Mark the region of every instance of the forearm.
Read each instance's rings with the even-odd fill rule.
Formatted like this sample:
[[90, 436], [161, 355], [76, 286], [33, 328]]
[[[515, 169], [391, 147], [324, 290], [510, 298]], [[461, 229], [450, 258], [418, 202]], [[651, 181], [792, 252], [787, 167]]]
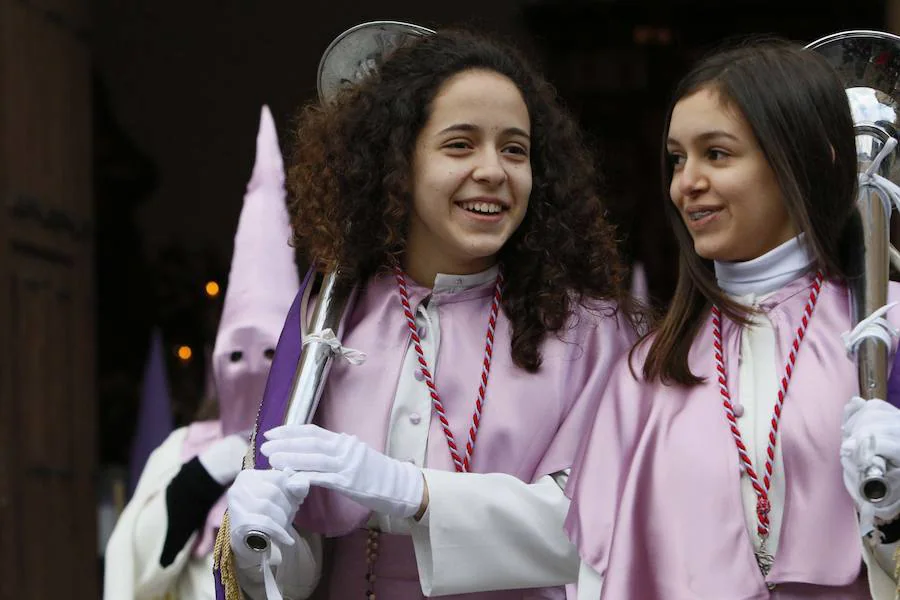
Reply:
[[209, 512], [224, 492], [225, 488], [213, 479], [198, 459], [194, 458], [183, 465], [181, 469], [166, 488], [166, 502], [167, 524], [164, 544], [158, 560], [162, 568], [170, 565], [192, 537], [205, 523]]

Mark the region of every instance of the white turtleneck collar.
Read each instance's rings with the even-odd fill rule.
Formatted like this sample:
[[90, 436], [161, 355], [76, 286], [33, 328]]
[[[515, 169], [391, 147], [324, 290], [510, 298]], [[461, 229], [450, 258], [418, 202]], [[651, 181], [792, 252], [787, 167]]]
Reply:
[[743, 296], [752, 294], [758, 297], [773, 292], [806, 273], [815, 262], [815, 258], [803, 241], [804, 233], [797, 236], [759, 257], [748, 261], [740, 262], [727, 262], [715, 261], [714, 266], [718, 285], [723, 291], [732, 296]]

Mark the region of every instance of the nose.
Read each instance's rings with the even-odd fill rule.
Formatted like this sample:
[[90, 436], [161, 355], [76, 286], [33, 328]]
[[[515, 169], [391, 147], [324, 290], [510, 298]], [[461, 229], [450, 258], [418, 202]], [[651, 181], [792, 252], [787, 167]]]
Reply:
[[674, 173], [674, 182], [677, 182], [678, 189], [681, 194], [687, 196], [693, 195], [708, 188], [708, 180], [699, 162], [695, 160], [686, 159], [682, 167]]
[[481, 153], [478, 158], [478, 161], [472, 173], [472, 177], [475, 181], [495, 187], [500, 185], [506, 181], [508, 176], [497, 150], [492, 149]]

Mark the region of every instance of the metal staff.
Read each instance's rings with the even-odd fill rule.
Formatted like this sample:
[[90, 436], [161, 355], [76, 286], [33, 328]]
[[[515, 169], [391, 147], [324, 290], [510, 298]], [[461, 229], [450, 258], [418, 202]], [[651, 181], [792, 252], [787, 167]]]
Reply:
[[[319, 100], [323, 103], [331, 101], [344, 86], [352, 85], [370, 75], [395, 50], [416, 37], [432, 34], [432, 30], [417, 25], [393, 21], [377, 21], [360, 24], [342, 33], [328, 47], [319, 62], [317, 81]], [[307, 423], [312, 421], [324, 388], [336, 349], [324, 339], [308, 340], [298, 363], [291, 394], [284, 419], [284, 424]], [[340, 267], [324, 276], [310, 324], [310, 331], [324, 333], [330, 331], [339, 343], [344, 333], [344, 318], [351, 308], [356, 295], [356, 286], [342, 283]], [[271, 542], [267, 533], [260, 531], [249, 531], [243, 539], [249, 549], [259, 552], [267, 551]]]
[[[900, 37], [879, 31], [854, 30], [835, 33], [813, 42], [806, 47], [823, 55], [836, 70], [844, 83], [853, 118], [861, 183], [857, 205], [857, 216], [861, 247], [859, 254], [855, 255], [850, 282], [854, 326], [886, 306], [890, 263], [900, 270], [900, 253], [891, 245], [889, 227], [892, 208], [888, 192], [870, 184], [876, 174], [892, 182], [898, 182], [895, 146], [900, 125], [900, 109], [898, 87], [900, 80]], [[884, 336], [864, 335], [859, 342], [855, 352], [858, 369], [860, 396], [865, 399], [886, 399], [890, 347]], [[890, 490], [884, 478], [886, 463], [882, 457], [876, 455], [864, 471], [860, 486], [860, 494], [874, 505], [881, 502], [897, 490]]]

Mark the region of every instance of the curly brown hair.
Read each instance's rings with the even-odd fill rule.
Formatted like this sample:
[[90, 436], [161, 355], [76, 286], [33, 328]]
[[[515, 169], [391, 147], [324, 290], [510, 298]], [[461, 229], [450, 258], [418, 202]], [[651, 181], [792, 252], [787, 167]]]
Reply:
[[294, 243], [326, 271], [340, 265], [342, 275], [358, 282], [399, 263], [404, 251], [411, 205], [411, 165], [416, 139], [429, 117], [430, 105], [444, 82], [462, 71], [488, 70], [509, 78], [520, 89], [531, 119], [533, 186], [525, 219], [497, 256], [506, 281], [502, 307], [512, 326], [512, 358], [517, 366], [533, 372], [541, 366], [540, 344], [548, 333], [561, 331], [578, 303], [587, 306], [585, 298], [615, 300], [613, 311], [624, 311], [633, 326], [636, 314], [623, 286], [627, 274], [619, 256], [614, 229], [605, 221], [593, 158], [574, 119], [564, 110], [554, 88], [535, 72], [516, 50], [471, 31], [443, 30], [396, 50], [374, 75], [341, 93], [333, 103], [308, 105], [300, 112], [287, 179]]

